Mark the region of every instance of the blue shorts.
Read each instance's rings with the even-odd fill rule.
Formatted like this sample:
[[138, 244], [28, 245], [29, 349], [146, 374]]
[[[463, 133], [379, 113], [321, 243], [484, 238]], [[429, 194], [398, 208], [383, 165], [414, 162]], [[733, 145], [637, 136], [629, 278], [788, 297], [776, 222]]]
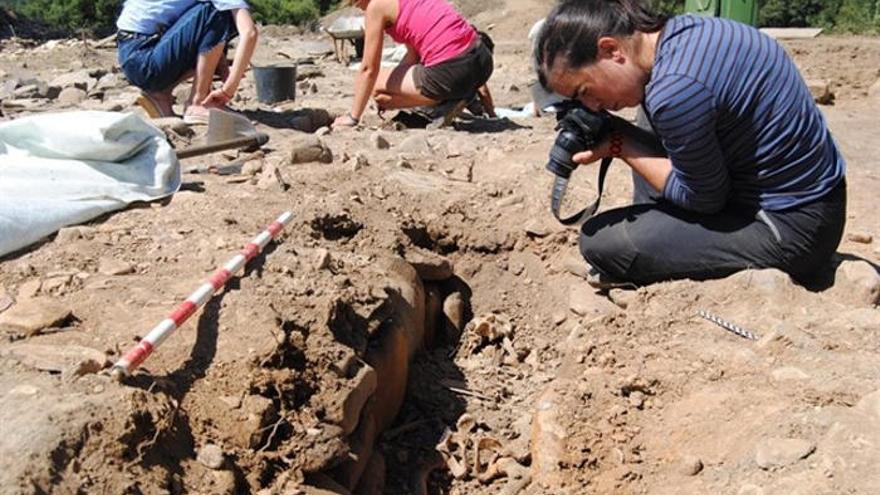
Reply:
[[126, 77], [133, 85], [150, 92], [164, 91], [172, 87], [182, 79], [185, 74], [195, 68], [199, 54], [209, 51], [219, 44], [224, 44], [238, 35], [231, 11], [219, 11], [209, 2], [199, 2], [188, 10], [168, 29], [164, 33], [152, 35], [119, 36], [118, 47], [118, 60]]

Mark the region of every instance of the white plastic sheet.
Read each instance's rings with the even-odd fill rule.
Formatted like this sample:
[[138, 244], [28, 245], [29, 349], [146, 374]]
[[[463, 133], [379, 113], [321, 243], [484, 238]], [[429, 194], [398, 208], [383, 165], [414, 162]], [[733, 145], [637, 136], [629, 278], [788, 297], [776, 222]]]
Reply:
[[121, 209], [135, 201], [152, 201], [174, 194], [180, 187], [180, 165], [163, 132], [134, 114], [84, 111], [41, 115], [19, 119], [0, 125], [0, 256], [25, 247], [66, 226], [85, 222], [107, 212]]

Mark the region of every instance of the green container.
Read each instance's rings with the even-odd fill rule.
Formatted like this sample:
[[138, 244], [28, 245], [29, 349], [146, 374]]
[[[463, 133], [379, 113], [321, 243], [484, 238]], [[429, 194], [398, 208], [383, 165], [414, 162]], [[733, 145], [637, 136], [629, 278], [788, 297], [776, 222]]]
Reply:
[[714, 16], [718, 16], [730, 19], [753, 26], [757, 26], [757, 0], [685, 0], [685, 12], [701, 15]]
[[720, 4], [722, 0], [686, 0], [685, 5], [685, 12], [710, 16], [718, 16], [720, 13]]
[[758, 12], [757, 5], [757, 0], [721, 0], [720, 9], [720, 16], [726, 18], [734, 20], [752, 26], [757, 26], [757, 16]]

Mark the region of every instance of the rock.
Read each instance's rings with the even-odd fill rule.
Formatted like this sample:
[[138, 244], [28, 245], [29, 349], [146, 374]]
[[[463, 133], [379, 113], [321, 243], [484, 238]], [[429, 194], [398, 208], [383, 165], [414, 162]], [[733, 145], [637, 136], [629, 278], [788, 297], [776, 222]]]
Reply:
[[433, 151], [426, 135], [422, 133], [417, 133], [406, 138], [398, 144], [396, 148], [399, 153], [422, 155], [429, 155], [433, 153]]
[[197, 461], [209, 469], [216, 470], [220, 469], [223, 465], [225, 458], [223, 450], [218, 446], [214, 444], [207, 444], [198, 450]]
[[827, 80], [819, 79], [814, 79], [812, 80], [807, 80], [806, 83], [815, 101], [819, 104], [829, 104], [833, 103], [835, 96], [833, 92], [831, 91], [829, 82]]
[[161, 118], [151, 119], [151, 122], [160, 129], [167, 135], [171, 132], [181, 137], [190, 138], [195, 136], [195, 132], [192, 128], [184, 122], [182, 118], [176, 117], [163, 117]]
[[359, 152], [354, 155], [355, 156], [348, 161], [347, 165], [351, 171], [355, 171], [360, 170], [368, 166], [369, 166], [369, 162], [365, 155]]
[[89, 373], [96, 373], [108, 365], [107, 356], [102, 352], [92, 348], [72, 344], [58, 345], [48, 345], [24, 343], [17, 343], [3, 351], [3, 355], [14, 358], [25, 365], [39, 370], [59, 373], [71, 371], [75, 375], [79, 376]]
[[390, 144], [383, 134], [379, 132], [374, 132], [370, 137], [370, 141], [374, 148], [381, 150], [390, 149]]
[[113, 276], [124, 275], [134, 273], [135, 267], [130, 263], [113, 258], [100, 258], [98, 265], [98, 272], [104, 275]]
[[325, 269], [329, 267], [332, 260], [331, 256], [328, 250], [320, 248], [315, 251], [314, 260], [314, 265], [317, 270], [321, 270]]
[[69, 243], [83, 238], [82, 233], [78, 227], [66, 227], [59, 230], [55, 238], [55, 242]]
[[678, 472], [685, 476], [694, 476], [700, 473], [703, 468], [703, 464], [700, 458], [692, 455], [684, 455], [678, 464]]
[[97, 82], [90, 74], [88, 70], [80, 70], [58, 76], [49, 83], [49, 86], [53, 86], [61, 88], [63, 94], [63, 90], [71, 88], [81, 90], [84, 92], [89, 91], [95, 87]]
[[629, 308], [637, 299], [637, 292], [632, 290], [618, 289], [613, 289], [609, 291], [608, 298], [619, 307], [623, 309]]
[[77, 88], [70, 87], [62, 90], [59, 94], [57, 100], [62, 105], [66, 105], [71, 106], [80, 104], [87, 98], [87, 94], [84, 90]]
[[799, 380], [803, 380], [809, 378], [809, 375], [799, 368], [793, 367], [783, 367], [773, 370], [771, 373], [772, 378], [776, 381]]
[[19, 299], [23, 299], [32, 298], [36, 296], [40, 291], [42, 286], [42, 281], [39, 279], [33, 279], [23, 283], [19, 287], [17, 293]]
[[351, 434], [357, 428], [364, 405], [377, 389], [377, 374], [373, 368], [365, 364], [351, 382], [352, 388], [340, 392], [336, 399], [335, 404], [328, 413], [328, 420], [341, 427], [345, 435]]
[[732, 281], [740, 285], [759, 289], [766, 294], [783, 294], [790, 291], [793, 286], [790, 275], [778, 269], [760, 269], [754, 270], [750, 269], [737, 272], [726, 279]]
[[102, 76], [98, 79], [96, 84], [95, 89], [99, 91], [104, 91], [124, 86], [125, 82], [116, 74], [111, 73], [107, 73]]
[[512, 194], [501, 199], [496, 202], [496, 205], [500, 207], [508, 207], [524, 203], [524, 196], [517, 194]]
[[852, 232], [847, 235], [847, 239], [852, 242], [864, 244], [872, 244], [873, 238], [871, 234], [860, 232]]
[[563, 258], [560, 263], [559, 268], [563, 271], [584, 279], [588, 278], [590, 267], [583, 257], [578, 254], [571, 253]]
[[448, 279], [453, 276], [454, 270], [452, 262], [448, 259], [439, 255], [418, 250], [412, 250], [406, 253], [405, 258], [415, 269], [421, 279], [429, 281], [440, 281]]
[[291, 152], [289, 164], [297, 164], [313, 162], [331, 163], [333, 160], [333, 153], [323, 142], [318, 136], [306, 134], [295, 138]]
[[606, 298], [596, 294], [594, 289], [585, 283], [575, 283], [570, 291], [569, 304], [569, 309], [574, 313], [580, 316], [591, 318], [619, 312], [619, 308], [613, 303]]
[[23, 385], [19, 385], [15, 387], [8, 392], [9, 395], [34, 396], [39, 393], [40, 389], [34, 386], [25, 384]]
[[313, 133], [322, 127], [331, 126], [333, 119], [329, 112], [323, 109], [308, 108], [297, 110], [286, 116], [288, 125], [292, 128], [307, 133]]
[[447, 338], [452, 341], [456, 341], [463, 331], [466, 324], [465, 318], [466, 310], [466, 305], [463, 295], [459, 292], [453, 292], [447, 296], [443, 302], [442, 309], [444, 315], [447, 321], [447, 329], [446, 327]]
[[32, 299], [20, 299], [17, 304], [0, 315], [0, 328], [8, 328], [28, 336], [39, 334], [43, 330], [64, 324], [73, 314], [70, 308], [54, 300], [46, 298], [36, 298]]
[[862, 260], [848, 260], [842, 262], [837, 269], [833, 289], [838, 299], [853, 306], [872, 306], [880, 303], [880, 275], [870, 263]]
[[239, 426], [232, 431], [231, 439], [238, 448], [247, 449], [259, 448], [264, 437], [269, 435], [266, 428], [273, 423], [269, 422], [277, 415], [271, 399], [257, 395], [249, 395], [244, 398], [240, 409], [241, 419]]
[[255, 176], [260, 173], [263, 169], [263, 160], [259, 159], [255, 159], [245, 162], [242, 166], [241, 175], [248, 176]]
[[534, 237], [545, 237], [554, 232], [549, 225], [544, 221], [540, 219], [532, 219], [526, 224], [524, 229], [527, 234]]
[[816, 445], [809, 441], [800, 439], [768, 438], [761, 442], [756, 451], [755, 459], [758, 466], [765, 470], [770, 469], [787, 466], [807, 457], [815, 451]]

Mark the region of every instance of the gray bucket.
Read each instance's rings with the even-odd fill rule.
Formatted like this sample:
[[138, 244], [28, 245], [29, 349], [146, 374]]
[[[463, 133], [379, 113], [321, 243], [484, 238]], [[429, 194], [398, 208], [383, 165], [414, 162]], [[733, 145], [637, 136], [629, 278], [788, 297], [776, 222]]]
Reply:
[[257, 94], [258, 100], [263, 103], [272, 104], [282, 101], [289, 100], [295, 100], [296, 88], [296, 65], [293, 63], [281, 63], [263, 66], [255, 66], [252, 68], [256, 84]]

